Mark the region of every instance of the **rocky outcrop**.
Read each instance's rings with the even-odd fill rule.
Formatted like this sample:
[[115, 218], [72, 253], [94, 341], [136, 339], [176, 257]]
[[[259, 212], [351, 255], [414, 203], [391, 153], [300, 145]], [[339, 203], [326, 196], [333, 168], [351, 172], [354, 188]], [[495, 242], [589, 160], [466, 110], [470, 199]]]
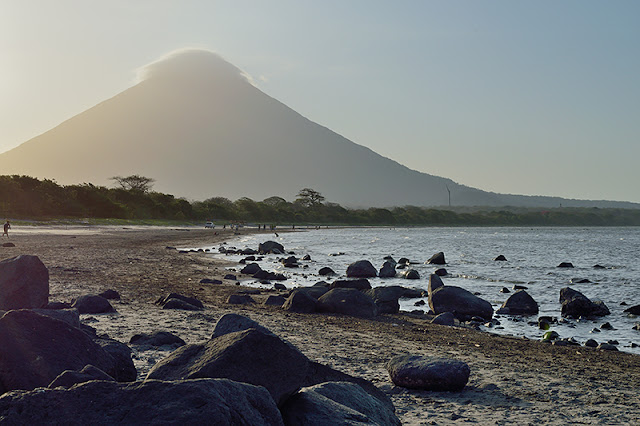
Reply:
[[508, 315], [537, 315], [539, 311], [538, 304], [525, 290], [518, 290], [510, 296], [498, 310], [496, 313]]
[[389, 361], [386, 366], [391, 379], [395, 385], [412, 389], [420, 389], [434, 391], [461, 391], [467, 384], [470, 373], [470, 368], [466, 363], [457, 360], [442, 358], [435, 358], [419, 356], [402, 355], [394, 358]]
[[493, 309], [490, 303], [476, 296], [467, 290], [454, 286], [442, 286], [433, 291], [429, 295], [429, 305], [435, 314], [450, 312], [460, 321], [465, 321], [475, 316], [481, 317], [489, 321], [493, 315]]
[[28, 309], [33, 308], [45, 308], [48, 302], [49, 290], [49, 275], [47, 269], [37, 256], [25, 255], [21, 255], [13, 258], [6, 259], [0, 262], [0, 310]]
[[255, 329], [249, 329], [242, 331], [226, 334], [213, 339], [203, 344], [186, 345], [178, 349], [156, 364], [149, 372], [146, 380], [173, 380], [203, 378], [223, 378], [265, 387], [279, 406], [300, 388], [306, 373], [308, 360], [305, 356], [274, 335], [264, 333]]
[[568, 287], [560, 289], [560, 296], [559, 300], [562, 305], [561, 310], [561, 315], [564, 317], [576, 318], [583, 317], [598, 317], [611, 314], [609, 310], [603, 302], [599, 301], [592, 301], [581, 293]]
[[359, 260], [349, 265], [346, 272], [347, 277], [360, 278], [368, 278], [377, 276], [377, 271], [375, 267], [367, 260]]
[[243, 425], [283, 425], [281, 415], [269, 393], [263, 387], [221, 379], [200, 379], [196, 380], [166, 382], [153, 380], [124, 384], [107, 381], [90, 381], [66, 390], [62, 388], [24, 392], [13, 392], [0, 397], [0, 419], [7, 424], [58, 424], [108, 425], [123, 424], [209, 424], [215, 419], [216, 424]]
[[334, 288], [322, 296], [318, 299], [317, 310], [321, 312], [337, 313], [352, 316], [368, 318], [375, 316], [377, 312], [376, 306], [372, 298], [362, 292], [355, 289], [347, 288]]

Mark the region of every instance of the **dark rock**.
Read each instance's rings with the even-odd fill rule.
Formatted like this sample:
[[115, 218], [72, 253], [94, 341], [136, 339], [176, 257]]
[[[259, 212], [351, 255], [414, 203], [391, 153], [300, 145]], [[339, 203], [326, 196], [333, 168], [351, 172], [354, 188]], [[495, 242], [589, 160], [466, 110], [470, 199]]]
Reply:
[[436, 324], [448, 326], [454, 326], [455, 324], [455, 319], [454, 315], [450, 312], [446, 312], [436, 316], [431, 322], [432, 324]]
[[295, 292], [302, 292], [306, 293], [310, 296], [316, 300], [330, 290], [328, 287], [315, 285], [310, 287], [302, 287], [296, 288], [291, 291], [289, 295], [293, 294]]
[[242, 268], [240, 272], [243, 274], [249, 275], [253, 275], [260, 271], [261, 267], [256, 263], [250, 263], [252, 264], [248, 264]]
[[293, 425], [346, 425], [350, 424], [385, 425], [401, 425], [400, 421], [396, 416], [386, 405], [367, 393], [358, 385], [348, 382], [328, 382], [302, 389], [288, 400], [282, 409], [283, 418], [286, 424]]
[[574, 268], [574, 265], [570, 262], [562, 262], [556, 267], [561, 268]]
[[431, 274], [430, 276], [427, 291], [428, 289], [428, 294], [432, 293], [436, 290], [441, 287], [444, 287], [444, 284], [439, 275], [433, 274]]
[[274, 241], [269, 241], [259, 244], [258, 250], [259, 254], [284, 254], [285, 252], [284, 246]]
[[337, 280], [332, 283], [329, 287], [329, 289], [338, 288], [351, 288], [359, 290], [367, 290], [372, 288], [369, 281], [363, 278], [364, 279], [348, 280]]
[[115, 382], [116, 380], [103, 371], [94, 366], [89, 364], [79, 371], [65, 370], [49, 384], [48, 388], [52, 389], [58, 387], [70, 388], [72, 385], [83, 383], [94, 380], [111, 381]]
[[287, 290], [287, 287], [283, 284], [279, 283], [275, 283], [273, 286], [274, 289], [277, 290]]
[[640, 305], [637, 305], [633, 306], [624, 310], [624, 313], [626, 313], [634, 315], [640, 315]]
[[336, 275], [335, 271], [328, 267], [322, 267], [318, 272], [319, 275], [323, 276], [332, 275]]
[[[311, 313], [316, 312], [317, 304], [318, 303], [316, 298], [312, 296], [312, 292], [305, 289], [296, 289], [291, 293], [282, 306], [283, 309], [291, 312], [304, 313]], [[322, 294], [326, 293], [328, 289], [323, 289]], [[315, 289], [315, 287], [309, 287], [306, 289]]]
[[528, 288], [528, 287], [521, 285], [516, 284], [511, 288], [515, 291], [522, 290], [527, 290]]
[[205, 378], [225, 378], [236, 381], [265, 387], [280, 407], [290, 396], [300, 388], [307, 373], [308, 359], [301, 353], [284, 342], [273, 334], [267, 334], [253, 328], [223, 335], [202, 344], [183, 346], [155, 365], [150, 371], [145, 381], [153, 379], [170, 380]]
[[372, 298], [377, 308], [378, 314], [389, 313], [389, 314], [398, 313], [400, 306], [398, 300], [401, 296], [403, 294], [404, 288], [397, 286], [382, 286], [374, 288], [365, 291], [365, 294]]
[[618, 351], [618, 349], [615, 345], [607, 343], [600, 343], [597, 347], [597, 349], [609, 351]]
[[429, 259], [425, 263], [429, 264], [433, 264], [442, 265], [446, 264], [444, 252], [439, 252], [435, 254]]
[[537, 302], [524, 290], [518, 290], [507, 299], [502, 306], [496, 313], [508, 315], [537, 315], [539, 311]]
[[298, 266], [298, 259], [294, 256], [289, 256], [291, 257], [281, 259], [280, 262], [281, 263], [286, 267], [291, 268], [297, 268]]
[[212, 333], [211, 338], [212, 339], [228, 334], [250, 329], [254, 329], [267, 334], [275, 335], [268, 329], [257, 322], [245, 316], [233, 313], [229, 313], [222, 316], [217, 322]]
[[309, 254], [305, 254], [307, 255], [303, 256], [302, 260], [305, 261], [311, 261], [311, 256]]
[[402, 273], [402, 278], [414, 280], [415, 279], [419, 279], [420, 277], [419, 272], [414, 269], [410, 269], [405, 271]]
[[21, 255], [16, 257], [11, 258], [0, 261], [0, 310], [28, 309], [33, 308], [43, 308], [48, 304], [49, 288], [49, 275], [47, 269], [37, 256], [27, 255]]
[[129, 346], [116, 340], [103, 336], [93, 338], [94, 342], [101, 346], [113, 359], [115, 363], [114, 368], [109, 374], [119, 382], [128, 382], [135, 381], [137, 377], [137, 371], [133, 362], [131, 355], [132, 350]]
[[429, 294], [429, 305], [435, 314], [450, 312], [460, 321], [465, 321], [474, 316], [478, 316], [486, 320], [490, 320], [493, 315], [493, 309], [490, 303], [474, 295], [470, 292], [464, 289], [454, 286], [444, 286], [436, 289]]
[[237, 280], [237, 276], [232, 274], [226, 274], [223, 278], [226, 280], [230, 280], [234, 281]]
[[414, 306], [423, 306], [427, 303], [423, 300], [419, 300], [414, 303]]
[[55, 310], [49, 309], [31, 309], [30, 311], [56, 319], [64, 322], [76, 328], [80, 328], [80, 321], [79, 314], [78, 310], [74, 308], [68, 309], [59, 309]]
[[508, 288], [504, 287], [499, 291], [502, 293], [510, 293], [510, 290]]
[[507, 261], [506, 257], [503, 255], [499, 255], [493, 260], [496, 261]]
[[393, 358], [387, 363], [386, 367], [389, 373], [391, 379], [395, 385], [412, 389], [421, 389], [433, 391], [460, 391], [466, 386], [470, 373], [470, 369], [468, 365], [461, 361], [450, 359], [425, 357], [421, 356], [402, 355]]
[[202, 310], [202, 308], [198, 307], [187, 302], [181, 299], [172, 298], [164, 302], [161, 309], [171, 309], [180, 310], [197, 311]]
[[349, 265], [346, 272], [347, 277], [354, 278], [362, 278], [377, 277], [377, 271], [375, 267], [367, 260], [359, 260]]
[[166, 309], [168, 309], [163, 306], [172, 299], [177, 299], [185, 302], [188, 304], [200, 309], [204, 308], [202, 302], [195, 298], [186, 296], [176, 293], [171, 293], [164, 298], [160, 298], [156, 303], [162, 306]]
[[596, 348], [598, 345], [597, 341], [596, 341], [593, 339], [588, 339], [585, 343], [584, 345], [587, 347], [589, 347]]
[[208, 424], [245, 425], [283, 425], [280, 413], [268, 392], [262, 387], [220, 379], [202, 379], [198, 380], [167, 382], [153, 380], [128, 384], [123, 384], [107, 381], [90, 381], [66, 390], [62, 388], [24, 392], [13, 392], [0, 398], [0, 419], [7, 424], [75, 424], [79, 425], [150, 424]]
[[227, 297], [226, 303], [231, 304], [252, 304], [256, 303], [254, 299], [249, 295], [243, 294], [232, 294]]
[[52, 310], [71, 309], [72, 308], [71, 303], [65, 302], [61, 302], [51, 301], [47, 303], [47, 305], [43, 308], [47, 309]]
[[15, 247], [15, 244], [11, 242], [7, 242], [2, 244], [2, 247], [4, 247], [8, 248]]
[[560, 302], [562, 305], [561, 312], [563, 317], [577, 318], [582, 316], [586, 317], [603, 316], [611, 314], [609, 310], [603, 302], [599, 301], [593, 302], [581, 293], [568, 287], [566, 287], [560, 290]]
[[19, 389], [27, 390], [46, 386], [65, 370], [79, 370], [88, 364], [94, 365], [113, 377], [116, 377], [116, 362], [102, 347], [93, 341], [90, 336], [79, 329], [61, 321], [38, 314], [28, 310], [16, 310], [8, 312], [0, 318], [0, 377], [0, 394], [10, 390]]
[[391, 278], [395, 277], [396, 273], [395, 266], [397, 265], [393, 262], [387, 261], [385, 261], [383, 265], [378, 274], [379, 278]]
[[410, 260], [407, 258], [403, 257], [398, 260], [397, 264], [402, 264], [406, 265], [410, 264]]
[[588, 279], [584, 279], [574, 278], [569, 281], [573, 284], [583, 284], [590, 283], [592, 282]]
[[111, 313], [116, 311], [107, 299], [103, 297], [96, 295], [91, 294], [87, 295], [83, 295], [73, 301], [72, 302], [72, 307], [77, 309], [80, 314], [88, 314]]
[[186, 344], [184, 340], [172, 333], [165, 331], [157, 331], [150, 334], [145, 333], [137, 334], [131, 337], [129, 343], [135, 345], [142, 345], [153, 346], [155, 347], [168, 345], [173, 346], [182, 346]]
[[251, 276], [254, 278], [258, 280], [263, 280], [267, 279], [270, 273], [267, 271], [261, 269]]
[[268, 276], [267, 277], [268, 280], [281, 281], [287, 280], [287, 277], [283, 274], [279, 273], [269, 272]]
[[223, 282], [221, 280], [215, 279], [204, 278], [199, 281], [200, 284], [222, 284]]
[[282, 296], [273, 295], [269, 295], [266, 300], [262, 303], [265, 305], [282, 307], [286, 301], [286, 299]]
[[120, 294], [116, 291], [111, 289], [108, 289], [103, 292], [98, 294], [98, 296], [100, 296], [106, 299], [111, 300], [120, 300], [121, 298]]
[[320, 312], [328, 312], [367, 318], [374, 317], [377, 313], [376, 305], [371, 297], [355, 289], [349, 288], [334, 288], [329, 291], [318, 299], [317, 310]]
[[447, 270], [444, 268], [439, 268], [433, 273], [436, 275], [441, 277], [443, 276], [447, 276], [448, 274]]
[[597, 264], [592, 267], [595, 269], [607, 269], [604, 266]]

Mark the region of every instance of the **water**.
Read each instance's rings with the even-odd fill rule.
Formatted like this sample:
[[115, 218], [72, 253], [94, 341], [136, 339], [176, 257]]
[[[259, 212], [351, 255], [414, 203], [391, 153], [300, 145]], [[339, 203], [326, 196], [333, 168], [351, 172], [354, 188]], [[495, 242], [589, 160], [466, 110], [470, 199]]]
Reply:
[[[529, 294], [539, 303], [540, 315], [553, 316], [561, 322], [550, 327], [564, 337], [572, 337], [582, 343], [591, 338], [599, 342], [618, 340], [620, 350], [640, 354], [640, 348], [631, 347], [632, 342], [640, 343], [640, 332], [632, 328], [640, 319], [622, 312], [626, 308], [640, 303], [640, 267], [638, 263], [640, 252], [640, 228], [626, 228], [359, 228], [310, 230], [305, 232], [280, 233], [279, 237], [260, 235], [246, 236], [230, 242], [228, 246], [257, 248], [259, 243], [271, 239], [282, 243], [287, 251], [294, 251], [298, 257], [309, 254], [312, 259], [307, 269], [287, 269], [276, 261], [278, 256], [266, 256], [260, 264], [263, 269], [282, 272], [291, 278], [284, 283], [289, 287], [311, 285], [323, 278], [316, 274], [321, 267], [328, 266], [343, 276], [349, 263], [365, 258], [379, 269], [385, 256], [392, 255], [396, 260], [405, 256], [415, 263], [411, 267], [420, 273], [420, 280], [370, 278], [371, 286], [396, 285], [427, 289], [429, 275], [439, 267], [423, 263], [437, 252], [444, 251], [447, 263], [445, 267], [450, 275], [443, 278], [445, 285], [459, 286], [477, 294], [498, 309], [510, 294], [500, 293], [503, 286], [511, 290], [515, 284], [526, 286]], [[592, 300], [602, 300], [611, 311], [611, 315], [595, 320], [562, 320], [560, 315], [559, 290], [568, 286], [579, 291]], [[489, 332], [540, 339], [545, 331], [528, 323], [537, 321], [537, 317], [514, 317], [498, 315], [498, 327], [482, 327]], [[401, 299], [401, 310], [413, 311], [418, 299]], [[607, 321], [616, 329], [593, 332]], [[575, 268], [557, 268], [561, 262], [571, 262]], [[508, 262], [497, 262], [492, 259], [501, 254], [507, 258]], [[574, 283], [579, 279], [588, 279], [592, 283]], [[607, 269], [594, 269], [596, 263]], [[345, 254], [340, 256], [329, 256], [340, 252]], [[238, 260], [244, 256], [231, 256]]]

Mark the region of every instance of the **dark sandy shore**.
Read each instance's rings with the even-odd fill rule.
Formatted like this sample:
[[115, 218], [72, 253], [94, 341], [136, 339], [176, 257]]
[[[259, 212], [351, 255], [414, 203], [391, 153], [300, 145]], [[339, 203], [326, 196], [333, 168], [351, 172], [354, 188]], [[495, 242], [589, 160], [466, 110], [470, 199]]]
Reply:
[[[199, 284], [202, 278], [222, 278], [233, 264], [199, 253], [180, 253], [167, 247], [193, 247], [218, 244], [234, 235], [228, 230], [148, 228], [41, 228], [27, 231], [15, 229], [10, 238], [17, 247], [0, 247], [0, 259], [26, 254], [37, 255], [49, 269], [51, 301], [67, 301], [79, 295], [113, 289], [121, 294], [121, 301], [113, 303], [118, 314], [82, 316], [83, 321], [125, 344], [134, 333], [169, 330], [191, 344], [208, 339], [218, 318], [228, 312], [237, 312], [252, 318], [294, 344], [309, 358], [350, 374], [366, 378], [390, 395], [403, 424], [640, 424], [640, 398], [637, 393], [640, 380], [640, 356], [625, 353], [603, 351], [582, 347], [561, 347], [534, 341], [498, 336], [469, 329], [431, 325], [425, 319], [401, 315], [385, 315], [369, 320], [325, 314], [297, 314], [261, 305], [241, 306], [225, 304], [227, 296], [243, 288], [230, 281], [221, 284]], [[403, 353], [450, 356], [467, 362], [472, 369], [468, 386], [459, 393], [419, 392], [393, 387], [383, 366], [391, 357]], [[201, 312], [162, 310], [153, 302], [171, 291], [199, 298], [207, 307]], [[155, 362], [168, 353], [156, 350], [134, 351], [134, 360], [141, 379]], [[254, 297], [259, 301], [269, 294], [264, 292]]]

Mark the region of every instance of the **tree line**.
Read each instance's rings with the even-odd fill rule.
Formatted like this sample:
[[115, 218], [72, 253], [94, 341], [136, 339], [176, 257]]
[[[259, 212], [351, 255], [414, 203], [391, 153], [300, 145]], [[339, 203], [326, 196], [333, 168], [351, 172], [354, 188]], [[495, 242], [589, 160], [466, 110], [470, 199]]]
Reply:
[[38, 220], [68, 218], [130, 219], [134, 220], [156, 219], [186, 221], [213, 221], [217, 223], [244, 223], [290, 225], [362, 225], [407, 226], [640, 226], [640, 209], [565, 208], [541, 209], [506, 207], [498, 209], [482, 208], [430, 208], [411, 206], [352, 209], [328, 201], [319, 192], [309, 188], [301, 189], [293, 203], [275, 195], [258, 202], [244, 196], [234, 201], [223, 197], [214, 197], [201, 201], [190, 202], [184, 199], [153, 191], [153, 180], [141, 176], [113, 177], [114, 187], [97, 186], [89, 183], [62, 186], [51, 180], [15, 175], [0, 176], [0, 217]]

